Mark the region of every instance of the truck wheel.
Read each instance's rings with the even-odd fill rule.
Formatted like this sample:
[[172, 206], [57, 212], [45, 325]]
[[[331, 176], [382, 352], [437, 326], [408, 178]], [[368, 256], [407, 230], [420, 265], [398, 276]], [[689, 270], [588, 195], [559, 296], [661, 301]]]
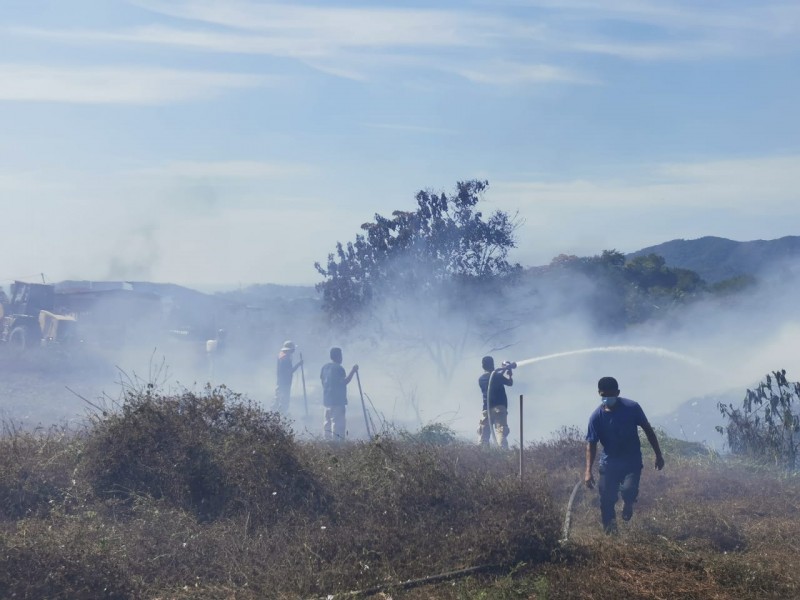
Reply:
[[11, 332], [8, 339], [9, 345], [17, 352], [21, 353], [25, 351], [27, 347], [27, 332], [24, 327], [16, 327]]

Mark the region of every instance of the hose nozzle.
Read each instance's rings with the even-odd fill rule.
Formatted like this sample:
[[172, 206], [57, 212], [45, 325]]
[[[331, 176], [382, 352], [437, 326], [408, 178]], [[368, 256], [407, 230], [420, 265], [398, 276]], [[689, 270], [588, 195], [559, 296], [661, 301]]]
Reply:
[[516, 362], [508, 361], [504, 361], [501, 366], [504, 369], [508, 371], [512, 371], [513, 369], [517, 368], [517, 364]]

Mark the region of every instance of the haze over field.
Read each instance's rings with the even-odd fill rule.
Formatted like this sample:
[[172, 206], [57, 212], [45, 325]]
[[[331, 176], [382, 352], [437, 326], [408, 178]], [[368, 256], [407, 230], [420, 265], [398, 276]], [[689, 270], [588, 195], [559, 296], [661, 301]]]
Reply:
[[[489, 179], [483, 210], [519, 214], [518, 246], [509, 258], [525, 267], [548, 264], [557, 254], [589, 256], [610, 248], [628, 253], [673, 239], [716, 235], [740, 240], [771, 239], [797, 234], [800, 223], [800, 115], [797, 107], [800, 5], [774, 0], [743, 2], [537, 0], [491, 3], [327, 3], [187, 0], [96, 0], [28, 2], [4, 2], [0, 69], [0, 193], [3, 198], [0, 286], [20, 280], [129, 280], [170, 282], [206, 290], [233, 289], [253, 283], [310, 285], [322, 280], [313, 267], [378, 213], [415, 209], [414, 195], [420, 188], [450, 191], [457, 180]], [[407, 426], [443, 421], [464, 435], [473, 435], [480, 401], [476, 380], [482, 354], [515, 360], [616, 345], [665, 349], [591, 352], [521, 366], [511, 398], [525, 393], [527, 435], [539, 438], [564, 425], [584, 425], [598, 376], [615, 374], [625, 394], [642, 401], [656, 422], [691, 398], [750, 386], [771, 369], [784, 368], [798, 378], [797, 265], [790, 262], [735, 299], [695, 303], [663, 320], [613, 332], [597, 326], [585, 301], [596, 291], [592, 281], [549, 282], [520, 290], [505, 290], [476, 314], [439, 314], [426, 305], [386, 304], [371, 321], [345, 335], [328, 330], [314, 302], [266, 311], [269, 326], [255, 344], [236, 348], [232, 331], [231, 358], [211, 376], [269, 405], [274, 383], [274, 357], [283, 339], [295, 339], [305, 353], [312, 428], [317, 428], [318, 374], [332, 344], [345, 347], [345, 365], [360, 363], [364, 389], [384, 416]], [[175, 383], [200, 386], [210, 377], [202, 339], [186, 346], [159, 341], [105, 355], [107, 370], [47, 382], [44, 405], [25, 382], [5, 378], [6, 414], [36, 422], [78, 414], [85, 406], [64, 384], [89, 397], [113, 388], [114, 365], [143, 375], [164, 356]], [[359, 404], [351, 404], [351, 426], [357, 435]]]
[[716, 235], [742, 240], [771, 239], [797, 232], [800, 178], [800, 122], [796, 103], [800, 6], [782, 1], [746, 2], [531, 0], [508, 3], [327, 3], [184, 0], [76, 0], [4, 1], [0, 69], [0, 189], [4, 205], [0, 255], [6, 257], [0, 279], [122, 279], [166, 281], [197, 286], [230, 286], [258, 282], [309, 284], [318, 281], [312, 265], [374, 215], [406, 207], [419, 188], [448, 189], [456, 179], [489, 178], [488, 203], [525, 218], [515, 259], [525, 265], [545, 264], [557, 253], [588, 255], [612, 247], [626, 252], [671, 239]]
[[[489, 301], [474, 310], [441, 312], [439, 308], [407, 299], [391, 300], [375, 309], [371, 317], [346, 333], [329, 327], [318, 303], [299, 300], [264, 305], [270, 318], [255, 337], [234, 326], [229, 331], [228, 348], [210, 369], [203, 340], [158, 337], [97, 352], [88, 346], [89, 360], [77, 353], [64, 368], [49, 368], [49, 359], [35, 365], [38, 371], [16, 370], [16, 363], [3, 361], [1, 416], [32, 426], [78, 419], [90, 407], [75, 394], [105, 406], [120, 394], [119, 380], [157, 381], [166, 392], [202, 388], [207, 382], [222, 383], [268, 407], [272, 406], [277, 351], [284, 339], [293, 338], [304, 356], [308, 413], [306, 417], [299, 370], [295, 375], [290, 415], [302, 435], [320, 435], [322, 406], [319, 371], [332, 344], [344, 347], [344, 367], [358, 363], [367, 405], [379, 428], [381, 419], [410, 431], [433, 422], [446, 424], [468, 440], [474, 437], [480, 410], [478, 382], [481, 355], [493, 354], [498, 362], [511, 359], [522, 363], [515, 372], [515, 384], [509, 391], [513, 444], [519, 440], [518, 396], [525, 394], [525, 438], [541, 440], [562, 427], [583, 427], [597, 400], [595, 387], [598, 377], [611, 374], [619, 379], [624, 396], [641, 401], [654, 424], [680, 437], [720, 446], [723, 439], [712, 430], [721, 421], [713, 407], [719, 399], [736, 402], [770, 370], [785, 368], [793, 381], [800, 373], [800, 360], [794, 351], [800, 331], [796, 305], [798, 264], [794, 262], [762, 273], [760, 285], [729, 297], [713, 297], [673, 308], [666, 316], [628, 327], [610, 328], [596, 318], [597, 283], [576, 275], [565, 280], [533, 279], [530, 283], [499, 288]], [[359, 392], [355, 380], [349, 387], [348, 429], [352, 438], [365, 435]], [[689, 401], [711, 396], [698, 413], [674, 412]], [[152, 376], [163, 364], [165, 371]]]
[[[793, 381], [800, 377], [800, 360], [794, 351], [800, 332], [800, 317], [796, 309], [798, 264], [793, 265], [790, 276], [765, 276], [764, 284], [727, 302], [713, 299], [677, 309], [671, 317], [616, 331], [598, 328], [588, 309], [572, 306], [581, 284], [573, 282], [561, 289], [552, 286], [539, 288], [539, 296], [515, 290], [490, 307], [498, 332], [514, 321], [504, 317], [515, 312], [522, 315], [514, 330], [491, 340], [477, 333], [474, 321], [486, 314], [452, 318], [430, 330], [421, 307], [408, 311], [417, 317], [400, 322], [394, 330], [401, 340], [416, 339], [404, 352], [398, 352], [398, 338], [384, 337], [379, 344], [354, 340], [349, 354], [362, 365], [365, 390], [380, 398], [383, 412], [407, 423], [411, 391], [415, 394], [421, 422], [441, 421], [451, 424], [461, 435], [473, 436], [480, 395], [477, 384], [482, 354], [491, 353], [499, 360], [523, 361], [530, 358], [556, 356], [519, 367], [515, 372], [515, 385], [510, 390], [512, 442], [518, 439], [518, 394], [525, 394], [525, 437], [542, 438], [564, 426], [584, 427], [590, 411], [597, 405], [596, 384], [598, 377], [611, 374], [619, 379], [623, 395], [641, 401], [653, 422], [680, 437], [720, 446], [723, 439], [713, 431], [713, 425], [722, 424], [721, 416], [709, 423], [707, 405], [702, 416], [682, 414], [677, 421], [672, 413], [688, 400], [711, 396], [730, 402], [740, 402], [747, 388], [752, 387], [770, 371], [785, 368]], [[457, 364], [451, 381], [443, 384], [426, 348], [439, 335], [454, 344], [469, 331], [471, 340]], [[386, 373], [386, 379], [376, 378], [375, 373]], [[385, 402], [396, 397], [396, 405]]]

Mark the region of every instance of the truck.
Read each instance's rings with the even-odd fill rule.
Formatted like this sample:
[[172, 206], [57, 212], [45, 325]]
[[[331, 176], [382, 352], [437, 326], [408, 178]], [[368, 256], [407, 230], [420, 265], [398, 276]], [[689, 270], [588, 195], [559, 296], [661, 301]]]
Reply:
[[76, 340], [76, 317], [57, 313], [55, 305], [55, 286], [50, 284], [29, 283], [15, 280], [10, 288], [10, 296], [0, 295], [0, 342], [4, 343], [19, 352], [35, 347], [56, 344], [64, 344]]

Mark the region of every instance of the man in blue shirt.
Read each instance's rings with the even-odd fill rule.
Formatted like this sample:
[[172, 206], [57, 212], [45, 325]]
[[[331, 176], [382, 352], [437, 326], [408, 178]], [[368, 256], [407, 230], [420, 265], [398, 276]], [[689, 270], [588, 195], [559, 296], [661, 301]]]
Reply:
[[323, 389], [323, 403], [325, 407], [324, 422], [324, 439], [334, 439], [339, 441], [344, 440], [346, 433], [346, 423], [347, 387], [354, 375], [358, 370], [358, 365], [354, 365], [347, 375], [342, 365], [343, 357], [341, 348], [332, 347], [329, 354], [332, 362], [325, 364], [321, 370], [320, 377]]
[[640, 405], [632, 400], [620, 397], [618, 382], [612, 377], [603, 377], [598, 382], [598, 391], [601, 397], [601, 404], [592, 414], [589, 421], [587, 434], [585, 484], [588, 488], [593, 488], [595, 483], [592, 473], [592, 468], [597, 452], [597, 442], [601, 443], [603, 448], [599, 465], [599, 489], [602, 523], [605, 531], [609, 533], [616, 531], [616, 520], [615, 505], [621, 493], [623, 501], [622, 519], [628, 521], [633, 515], [633, 505], [637, 498], [641, 473], [643, 467], [641, 448], [637, 427], [641, 427], [655, 453], [655, 469], [660, 470], [664, 467], [664, 461], [657, 438]]

